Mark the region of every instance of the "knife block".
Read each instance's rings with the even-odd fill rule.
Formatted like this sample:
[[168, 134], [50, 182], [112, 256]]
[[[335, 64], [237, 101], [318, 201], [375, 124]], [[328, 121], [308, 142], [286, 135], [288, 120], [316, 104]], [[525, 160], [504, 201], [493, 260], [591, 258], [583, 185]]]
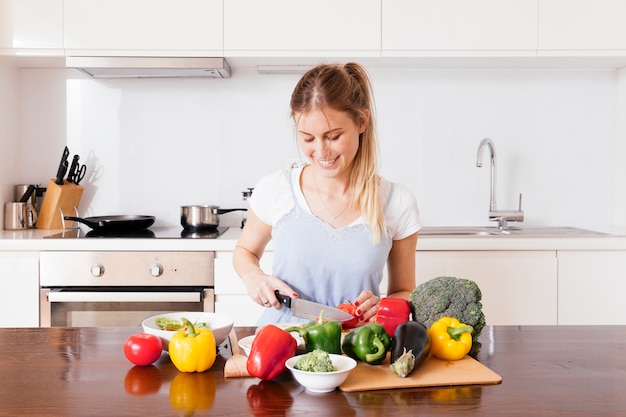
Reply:
[[63, 229], [63, 221], [62, 216], [67, 215], [76, 215], [76, 210], [79, 204], [83, 191], [83, 187], [79, 185], [65, 181], [63, 185], [56, 184], [55, 180], [51, 179], [48, 184], [47, 188], [38, 216], [36, 224], [36, 228], [41, 229]]

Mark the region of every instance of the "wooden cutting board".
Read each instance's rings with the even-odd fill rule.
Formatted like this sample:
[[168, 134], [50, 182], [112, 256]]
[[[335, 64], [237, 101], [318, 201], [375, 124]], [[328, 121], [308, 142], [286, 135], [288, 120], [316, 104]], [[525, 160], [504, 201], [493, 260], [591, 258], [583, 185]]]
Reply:
[[502, 377], [484, 365], [469, 356], [457, 361], [445, 361], [430, 357], [406, 378], [399, 377], [390, 370], [389, 355], [384, 363], [377, 365], [369, 365], [363, 362], [358, 362], [356, 367], [339, 387], [341, 391], [349, 392], [399, 388], [444, 386], [463, 385], [484, 385], [501, 383]]

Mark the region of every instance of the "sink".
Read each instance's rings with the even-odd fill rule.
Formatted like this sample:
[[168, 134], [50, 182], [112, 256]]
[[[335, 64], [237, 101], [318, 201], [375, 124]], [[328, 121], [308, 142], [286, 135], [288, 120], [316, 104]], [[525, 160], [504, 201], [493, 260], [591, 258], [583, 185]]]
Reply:
[[419, 232], [420, 236], [446, 237], [461, 236], [478, 237], [482, 236], [487, 237], [503, 237], [507, 236], [514, 237], [584, 237], [586, 236], [591, 237], [608, 236], [608, 234], [590, 230], [572, 227], [513, 227], [502, 229], [492, 226], [443, 226], [439, 227], [423, 227]]

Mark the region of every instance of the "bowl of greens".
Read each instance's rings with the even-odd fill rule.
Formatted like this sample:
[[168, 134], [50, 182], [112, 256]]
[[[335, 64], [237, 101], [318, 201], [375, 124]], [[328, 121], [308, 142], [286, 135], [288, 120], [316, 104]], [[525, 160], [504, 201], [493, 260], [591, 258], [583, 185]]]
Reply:
[[356, 361], [348, 356], [335, 354], [330, 354], [321, 350], [315, 350], [305, 354], [295, 356], [287, 360], [285, 364], [296, 380], [309, 391], [315, 393], [321, 393], [330, 392], [334, 390], [346, 380], [349, 374], [356, 366]]
[[185, 331], [186, 327], [183, 324], [182, 318], [185, 318], [191, 322], [196, 329], [209, 328], [215, 337], [216, 345], [219, 345], [225, 341], [233, 326], [234, 320], [230, 317], [224, 314], [204, 312], [176, 312], [174, 313], [165, 313], [149, 317], [142, 321], [142, 326], [145, 333], [156, 335], [162, 339], [163, 350], [167, 351], [169, 342], [173, 335], [179, 331]]

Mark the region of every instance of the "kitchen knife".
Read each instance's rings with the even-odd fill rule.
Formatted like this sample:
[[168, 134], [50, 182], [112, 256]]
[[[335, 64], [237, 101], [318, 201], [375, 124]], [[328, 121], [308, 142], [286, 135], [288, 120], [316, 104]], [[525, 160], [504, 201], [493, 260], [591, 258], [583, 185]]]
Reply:
[[312, 320], [316, 320], [319, 316], [321, 311], [323, 310], [323, 317], [331, 321], [336, 321], [343, 322], [353, 319], [352, 315], [346, 312], [333, 307], [297, 298], [293, 298], [280, 294], [276, 289], [275, 294], [279, 302], [292, 310], [292, 315], [296, 317]]
[[75, 182], [78, 173], [79, 163], [79, 155], [74, 155], [72, 162], [70, 166], [67, 178], [68, 183], [69, 182]]
[[65, 184], [63, 179], [67, 171], [68, 167], [68, 163], [67, 159], [69, 155], [69, 150], [67, 146], [65, 146], [64, 150], [59, 167], [57, 172], [55, 184], [61, 185]]

